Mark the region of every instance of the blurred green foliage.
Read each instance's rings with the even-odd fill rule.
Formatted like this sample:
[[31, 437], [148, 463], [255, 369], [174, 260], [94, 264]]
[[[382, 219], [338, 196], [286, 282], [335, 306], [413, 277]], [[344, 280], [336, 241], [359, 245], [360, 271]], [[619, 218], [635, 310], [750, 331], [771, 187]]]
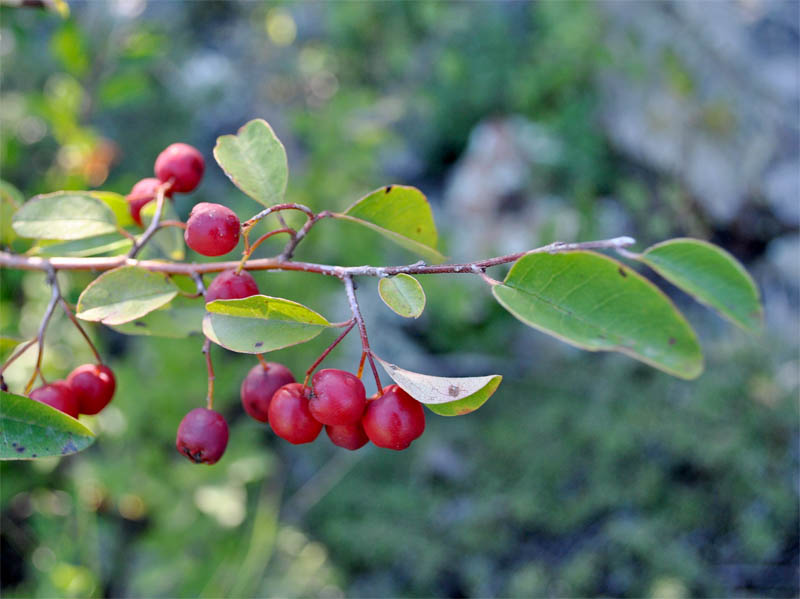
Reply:
[[[238, 386], [253, 359], [214, 349], [219, 406], [233, 426], [230, 446], [222, 462], [213, 468], [195, 467], [173, 450], [175, 427], [184, 413], [202, 401], [206, 382], [199, 339], [161, 340], [94, 330], [118, 377], [118, 395], [109, 409], [85, 421], [100, 435], [91, 450], [69, 459], [1, 464], [2, 585], [6, 597], [173, 596], [790, 596], [797, 594], [797, 350], [770, 339], [749, 340], [699, 311], [688, 312], [694, 323], [704, 320], [707, 373], [695, 383], [678, 381], [618, 356], [577, 353], [514, 322], [474, 281], [452, 277], [423, 278], [429, 306], [419, 321], [403, 322], [378, 303], [363, 302], [373, 342], [440, 375], [502, 372], [506, 382], [482, 410], [463, 418], [428, 417], [428, 431], [408, 452], [397, 454], [370, 448], [351, 454], [336, 450], [325, 440], [298, 448], [277, 441], [239, 408]], [[195, 144], [210, 160], [201, 190], [174, 203], [183, 218], [196, 201], [222, 201], [247, 216], [259, 208], [231, 186], [209, 156], [215, 139], [254, 117], [265, 117], [288, 147], [291, 173], [287, 198], [318, 208], [342, 209], [366, 192], [389, 182], [418, 184], [435, 198], [475, 123], [488, 116], [518, 113], [545, 124], [563, 141], [566, 158], [538, 175], [546, 191], [568, 198], [580, 216], [580, 237], [590, 238], [598, 228], [595, 197], [614, 193], [644, 243], [678, 232], [704, 236], [708, 229], [680, 186], [667, 175], [645, 173], [612, 152], [596, 124], [596, 76], [607, 60], [600, 42], [603, 20], [591, 3], [354, 3], [302, 4], [185, 2], [124, 3], [73, 2], [70, 20], [35, 10], [0, 9], [2, 51], [1, 174], [28, 196], [47, 191], [98, 187], [122, 193], [151, 172], [154, 156], [173, 140]], [[297, 256], [344, 264], [404, 262], [409, 256], [343, 223], [322, 222]], [[43, 274], [1, 271], [0, 326], [3, 335], [26, 339], [34, 333], [48, 298]], [[334, 321], [347, 316], [338, 282], [298, 273], [260, 273], [256, 276], [263, 292], [300, 301]], [[57, 379], [91, 355], [65, 318], [56, 318], [48, 335], [44, 375]], [[272, 355], [300, 375], [332, 338], [328, 336]], [[676, 57], [665, 56], [665, 74], [683, 94], [693, 91]], [[329, 362], [353, 370], [359, 353], [351, 338]], [[61, 283], [73, 302], [93, 275], [73, 272]], [[12, 391], [24, 377], [30, 358], [8, 372]], [[361, 297], [375, 297], [374, 281], [364, 281]], [[258, 249], [265, 256], [280, 248], [277, 241]], [[459, 234], [440, 222], [446, 240]]]

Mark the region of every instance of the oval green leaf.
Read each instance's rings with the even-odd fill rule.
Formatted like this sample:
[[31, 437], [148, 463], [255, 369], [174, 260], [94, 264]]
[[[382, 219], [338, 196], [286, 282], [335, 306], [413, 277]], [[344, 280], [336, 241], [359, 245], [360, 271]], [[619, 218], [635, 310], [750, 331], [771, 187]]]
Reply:
[[389, 308], [399, 315], [408, 318], [417, 318], [422, 314], [426, 301], [426, 297], [423, 288], [415, 278], [406, 274], [399, 274], [393, 277], [383, 278], [379, 282], [378, 288], [380, 297]]
[[15, 232], [22, 237], [41, 239], [72, 240], [95, 236], [116, 231], [117, 227], [114, 213], [106, 204], [86, 192], [59, 191], [54, 193], [36, 196], [21, 206], [12, 219], [12, 225]]
[[77, 420], [52, 407], [22, 396], [0, 391], [0, 459], [31, 459], [52, 456], [64, 456], [83, 450], [94, 442], [95, 436], [93, 432]]
[[573, 345], [592, 351], [618, 351], [678, 377], [688, 379], [696, 378], [703, 371], [703, 357], [695, 334], [686, 320], [664, 293], [637, 272], [606, 256], [592, 252], [572, 252], [559, 254], [536, 253], [523, 256], [514, 264], [503, 283], [493, 286], [493, 293], [498, 302], [522, 322]]
[[262, 119], [254, 119], [239, 129], [236, 135], [226, 135], [219, 137], [213, 151], [216, 161], [234, 184], [246, 194], [266, 206], [282, 201], [288, 181], [288, 164], [285, 149], [268, 123]]
[[663, 277], [704, 304], [719, 312], [722, 316], [744, 329], [753, 332], [760, 330], [763, 323], [763, 311], [757, 286], [745, 269], [734, 257], [721, 248], [705, 241], [687, 238], [679, 238], [653, 245], [636, 258], [646, 264]]
[[392, 380], [416, 400], [424, 404], [434, 413], [445, 416], [456, 416], [470, 413], [481, 407], [496, 390], [502, 380], [502, 375], [493, 375], [478, 377], [440, 377], [421, 374], [402, 369], [375, 356], [375, 357]]
[[178, 296], [166, 305], [151, 312], [141, 318], [111, 327], [116, 331], [130, 335], [139, 335], [172, 338], [184, 338], [189, 336], [202, 334], [202, 321], [206, 312], [205, 307], [201, 299], [194, 299]]
[[170, 279], [162, 273], [151, 272], [136, 266], [124, 266], [104, 273], [87, 286], [79, 297], [76, 316], [84, 320], [100, 322], [107, 325], [118, 325], [135, 320], [168, 303], [177, 295], [178, 289]]
[[369, 227], [403, 247], [432, 261], [439, 262], [445, 258], [437, 249], [438, 236], [431, 208], [424, 194], [414, 187], [398, 185], [390, 185], [372, 192], [352, 205], [343, 214], [334, 214], [335, 218], [345, 219]]
[[203, 321], [203, 332], [213, 342], [234, 352], [258, 354], [306, 342], [316, 337], [331, 324], [325, 318], [303, 305], [286, 299], [257, 295], [246, 298], [234, 300], [216, 300], [205, 305], [208, 312]]
[[68, 256], [83, 257], [105, 255], [121, 255], [127, 253], [132, 246], [132, 241], [116, 233], [110, 233], [93, 237], [68, 241], [42, 240], [31, 250], [35, 255], [55, 257], [60, 256]]

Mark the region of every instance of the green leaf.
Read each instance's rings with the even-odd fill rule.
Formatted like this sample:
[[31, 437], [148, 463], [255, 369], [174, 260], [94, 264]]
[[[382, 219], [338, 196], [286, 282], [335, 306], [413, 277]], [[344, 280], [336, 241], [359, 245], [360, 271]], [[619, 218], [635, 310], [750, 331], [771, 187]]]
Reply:
[[[178, 227], [168, 227], [159, 230], [153, 235], [137, 256], [138, 259], [164, 259], [180, 261], [185, 258], [185, 247], [183, 230]], [[141, 209], [142, 220], [145, 230], [149, 225], [155, 213], [156, 207], [156, 202], [150, 202]], [[162, 211], [161, 221], [168, 220], [178, 220], [177, 214], [174, 207], [170, 201], [165, 201]]]
[[42, 240], [32, 249], [32, 253], [37, 255], [54, 257], [61, 256], [73, 256], [80, 257], [104, 255], [119, 255], [127, 253], [132, 248], [132, 241], [116, 233], [110, 233], [98, 236], [70, 241]]
[[85, 193], [94, 198], [99, 200], [108, 206], [114, 214], [117, 224], [121, 227], [132, 227], [136, 225], [131, 216], [125, 196], [117, 193], [104, 191], [90, 191]]
[[151, 272], [136, 266], [124, 266], [104, 273], [87, 286], [79, 297], [76, 316], [84, 320], [101, 322], [107, 325], [117, 325], [132, 321], [145, 315], [171, 301], [178, 294], [178, 289], [170, 279], [162, 273]]
[[288, 164], [285, 149], [268, 123], [262, 119], [254, 119], [239, 129], [236, 135], [226, 135], [219, 137], [213, 151], [215, 159], [226, 174], [238, 188], [255, 200], [266, 206], [280, 202], [284, 196], [288, 179]]
[[202, 335], [202, 322], [206, 311], [202, 299], [194, 299], [178, 296], [168, 304], [147, 314], [143, 317], [123, 324], [112, 326], [117, 331], [125, 334], [175, 338], [184, 338], [194, 334]]
[[592, 351], [618, 351], [678, 377], [689, 379], [698, 377], [703, 369], [703, 358], [695, 333], [683, 316], [666, 296], [653, 284], [633, 270], [606, 256], [592, 252], [573, 252], [558, 254], [535, 253], [524, 256], [514, 264], [503, 283], [493, 286], [493, 294], [500, 304], [524, 323], [578, 347]]
[[255, 354], [271, 351], [308, 341], [314, 338], [331, 325], [325, 318], [303, 305], [286, 299], [257, 295], [242, 299], [230, 300], [216, 300], [207, 304], [206, 308], [209, 312], [203, 320], [203, 332], [212, 341], [232, 351]]
[[646, 264], [667, 280], [694, 297], [700, 302], [716, 310], [724, 317], [746, 330], [757, 332], [763, 324], [763, 313], [758, 288], [743, 266], [732, 256], [721, 248], [705, 241], [685, 238], [666, 241], [652, 246], [636, 258]]
[[6, 181], [0, 180], [0, 244], [7, 245], [14, 241], [16, 235], [12, 226], [12, 220], [13, 216], [25, 200], [21, 192], [15, 187]]
[[402, 273], [395, 276], [381, 279], [378, 286], [379, 294], [381, 298], [388, 307], [399, 315], [408, 318], [417, 318], [422, 314], [427, 300], [423, 289], [419, 282], [412, 276]]
[[63, 456], [83, 450], [94, 442], [95, 436], [93, 432], [77, 420], [54, 408], [26, 397], [0, 391], [0, 459], [30, 459], [51, 456]]
[[433, 412], [443, 416], [456, 416], [471, 413], [483, 405], [496, 390], [502, 380], [502, 375], [493, 375], [478, 377], [440, 377], [421, 374], [402, 369], [375, 356], [388, 375], [404, 390], [415, 399], [424, 404]]
[[16, 233], [23, 237], [42, 239], [71, 240], [95, 236], [116, 231], [116, 223], [113, 211], [104, 203], [86, 192], [59, 191], [54, 193], [36, 196], [22, 205], [13, 218], [12, 225]]
[[429, 203], [423, 193], [412, 186], [390, 185], [372, 192], [352, 205], [342, 214], [334, 214], [335, 218], [346, 219], [371, 228], [403, 247], [432, 261], [441, 262], [445, 257], [437, 251], [438, 235]]

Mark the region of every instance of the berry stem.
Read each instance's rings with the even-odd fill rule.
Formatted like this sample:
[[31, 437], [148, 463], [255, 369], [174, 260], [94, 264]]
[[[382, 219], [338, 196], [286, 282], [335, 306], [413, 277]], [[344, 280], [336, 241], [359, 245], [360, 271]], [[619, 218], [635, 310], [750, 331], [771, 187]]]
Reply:
[[206, 403], [209, 410], [213, 409], [213, 396], [215, 375], [210, 355], [210, 340], [206, 337], [202, 348], [202, 352], [205, 356], [208, 373], [208, 383]]
[[285, 247], [279, 258], [282, 260], [290, 260], [298, 244], [303, 240], [310, 230], [316, 223], [325, 218], [332, 217], [332, 213], [328, 211], [324, 211], [309, 218], [302, 228], [292, 237]]
[[51, 287], [51, 297], [37, 333], [36, 341], [38, 345], [37, 352], [37, 358], [34, 370], [31, 377], [25, 387], [24, 394], [29, 395], [37, 376], [41, 376], [41, 366], [44, 350], [44, 339], [47, 327], [55, 309], [61, 299], [60, 291], [57, 283], [55, 270], [50, 269], [48, 273], [47, 280]]
[[256, 356], [259, 362], [265, 370], [269, 369], [267, 360], [264, 358], [263, 354], [256, 354]]
[[280, 204], [276, 204], [265, 209], [255, 215], [243, 223], [242, 224], [242, 229], [247, 228], [248, 229], [265, 218], [267, 216], [273, 213], [285, 210], [296, 210], [305, 213], [309, 219], [313, 219], [315, 215], [311, 209], [303, 205], [294, 203], [282, 203]]
[[356, 297], [354, 284], [351, 276], [343, 276], [343, 279], [348, 299], [355, 322], [358, 326], [362, 344], [362, 348], [368, 359], [374, 376], [377, 388], [380, 394], [383, 394], [383, 390], [379, 375], [371, 352], [367, 335], [366, 328]]
[[362, 351], [362, 353], [357, 371], [357, 375], [356, 376], [360, 379], [362, 378], [363, 372], [364, 367], [367, 353]]
[[306, 374], [303, 384], [304, 387], [308, 386], [308, 382], [310, 377], [313, 372], [328, 355], [347, 335], [353, 328], [356, 323], [355, 317], [349, 321], [349, 323], [345, 329], [332, 343], [317, 359], [307, 370], [305, 374]]
[[98, 364], [102, 366], [103, 361], [96, 347], [88, 335], [72, 312], [67, 303], [61, 296], [60, 298], [60, 302], [65, 313], [84, 338], [89, 346]]
[[172, 180], [164, 183], [157, 188], [156, 195], [156, 207], [154, 215], [149, 225], [139, 240], [135, 242], [133, 247], [127, 257], [133, 259], [138, 253], [159, 229], [160, 221], [165, 201], [166, 193], [172, 185]]
[[285, 227], [287, 228], [278, 229], [270, 231], [260, 237], [251, 245], [247, 236], [249, 232], [249, 228], [243, 235], [245, 236], [245, 247], [242, 258], [236, 271], [237, 273], [241, 271], [255, 249], [262, 243], [271, 237], [278, 234], [287, 233], [291, 236], [294, 237], [296, 233], [293, 228]]

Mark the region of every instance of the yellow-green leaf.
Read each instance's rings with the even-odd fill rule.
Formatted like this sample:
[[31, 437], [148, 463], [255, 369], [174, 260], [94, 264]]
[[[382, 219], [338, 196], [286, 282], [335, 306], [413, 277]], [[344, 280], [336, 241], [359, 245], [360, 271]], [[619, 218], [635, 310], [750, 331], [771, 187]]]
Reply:
[[395, 276], [380, 279], [378, 287], [380, 297], [388, 307], [401, 316], [408, 318], [417, 318], [422, 314], [427, 300], [423, 289], [419, 282], [412, 276], [402, 273]]

